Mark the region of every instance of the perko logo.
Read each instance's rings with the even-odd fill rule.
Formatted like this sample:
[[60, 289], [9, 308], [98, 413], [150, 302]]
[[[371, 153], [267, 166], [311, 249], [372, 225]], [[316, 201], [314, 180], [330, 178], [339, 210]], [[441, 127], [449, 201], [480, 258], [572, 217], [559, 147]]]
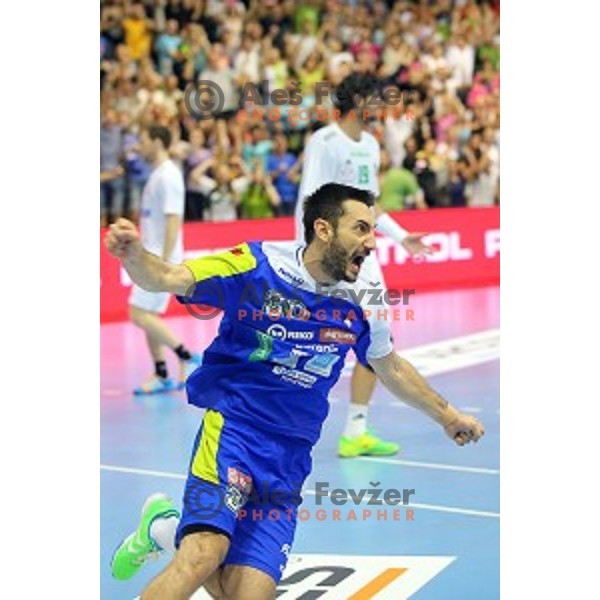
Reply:
[[283, 325], [278, 324], [274, 324], [269, 327], [266, 332], [270, 336], [275, 339], [282, 340], [312, 340], [314, 336], [313, 332], [307, 331], [287, 331]]

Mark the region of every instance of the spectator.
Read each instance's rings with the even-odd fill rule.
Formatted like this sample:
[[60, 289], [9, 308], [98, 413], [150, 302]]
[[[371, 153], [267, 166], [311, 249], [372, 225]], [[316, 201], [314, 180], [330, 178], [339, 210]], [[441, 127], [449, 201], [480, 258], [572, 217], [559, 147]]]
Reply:
[[280, 204], [280, 199], [276, 190], [273, 186], [270, 177], [265, 174], [264, 165], [260, 160], [257, 160], [248, 186], [241, 195], [240, 204], [241, 217], [246, 219], [269, 218], [275, 216], [275, 210]]
[[445, 193], [445, 200], [444, 204], [451, 207], [466, 207], [466, 189], [467, 183], [465, 174], [467, 165], [463, 158], [458, 161], [454, 160], [450, 160], [448, 164], [449, 173]]
[[[124, 210], [122, 196], [135, 207], [137, 202], [131, 173], [136, 172], [135, 138], [138, 128], [161, 123], [172, 131], [174, 157], [179, 159], [187, 172], [188, 218], [233, 218], [258, 158], [267, 173], [281, 143], [277, 136], [284, 134], [288, 148], [284, 154], [301, 155], [308, 135], [322, 124], [315, 117], [314, 85], [322, 79], [334, 86], [352, 71], [377, 74], [384, 86], [395, 86], [403, 93], [405, 117], [369, 126], [389, 157], [393, 169], [407, 168], [419, 181], [430, 206], [490, 204], [497, 201], [499, 176], [499, 23], [497, 2], [437, 0], [432, 2], [390, 2], [386, 0], [346, 3], [339, 0], [304, 0], [298, 5], [289, 0], [170, 0], [125, 2], [101, 0], [101, 85], [102, 145], [101, 185], [103, 223]], [[301, 104], [280, 106], [281, 119], [274, 121], [239, 112], [240, 86], [248, 81], [293, 93], [301, 82]], [[225, 101], [217, 120], [197, 121], [183, 99], [185, 89], [199, 79], [213, 80], [223, 91]], [[298, 162], [284, 175], [274, 175], [274, 187], [281, 199], [277, 214], [287, 214], [291, 187], [300, 167]], [[211, 157], [217, 162], [201, 175], [214, 182], [215, 195], [229, 198], [224, 204], [209, 201], [191, 175]], [[121, 152], [117, 163], [105, 168], [104, 163], [118, 137], [105, 122], [109, 110], [121, 112]], [[243, 108], [274, 108], [266, 97], [267, 107], [246, 101]], [[323, 98], [323, 107], [332, 110], [330, 99]]]
[[[232, 184], [233, 180], [229, 168], [226, 164], [219, 164], [215, 157], [205, 161], [192, 171], [191, 177], [197, 190], [204, 196], [205, 200], [202, 212], [204, 221], [231, 221], [237, 218], [236, 208], [238, 195]], [[213, 178], [205, 173], [210, 169], [215, 173]]]
[[260, 123], [253, 126], [251, 132], [249, 133], [247, 143], [243, 144], [242, 157], [248, 168], [256, 161], [256, 159], [260, 160], [264, 169], [268, 170], [267, 160], [273, 146], [273, 142], [269, 137], [269, 133], [266, 124]]
[[100, 161], [101, 183], [100, 189], [101, 199], [101, 225], [106, 226], [110, 220], [115, 220], [123, 215], [125, 195], [125, 188], [124, 171], [121, 164], [123, 157], [123, 144], [122, 131], [117, 119], [116, 110], [110, 109], [105, 112], [101, 127], [100, 138]]
[[123, 21], [123, 27], [125, 34], [125, 42], [131, 54], [132, 59], [139, 60], [149, 55], [151, 46], [150, 23], [147, 17], [144, 5], [140, 3], [134, 3], [130, 8], [128, 16]]
[[268, 169], [268, 173], [279, 196], [281, 201], [279, 208], [279, 214], [282, 216], [293, 216], [299, 188], [299, 172], [301, 164], [299, 160], [292, 154], [288, 152], [288, 144], [285, 135], [277, 135], [274, 140], [274, 145], [273, 152], [269, 155], [267, 163]]
[[210, 49], [207, 56], [207, 67], [200, 75], [200, 79], [214, 82], [221, 90], [224, 96], [223, 113], [230, 114], [237, 108], [238, 98], [235, 82], [235, 73], [228, 63], [228, 58], [222, 44], [214, 44]]
[[446, 57], [448, 65], [452, 72], [452, 87], [457, 90], [464, 90], [472, 85], [475, 62], [475, 52], [473, 46], [467, 44], [465, 37], [462, 35], [458, 35], [454, 44], [450, 46], [447, 52]]
[[128, 208], [129, 217], [134, 221], [138, 223], [143, 189], [150, 175], [151, 168], [140, 152], [140, 136], [136, 131], [135, 133], [130, 114], [123, 111], [120, 115], [120, 122], [123, 138], [123, 151], [126, 173], [126, 184], [129, 203]]
[[182, 38], [179, 34], [179, 24], [177, 20], [173, 19], [168, 19], [166, 26], [166, 31], [158, 36], [155, 46], [158, 62], [158, 71], [163, 76], [167, 76], [173, 73], [175, 62], [178, 56], [178, 50], [182, 42]]
[[380, 184], [381, 194], [379, 200], [382, 207], [387, 211], [396, 211], [415, 208], [426, 209], [427, 205], [424, 201], [423, 193], [414, 174], [409, 169], [389, 166], [389, 160], [385, 152], [381, 152], [381, 168]]

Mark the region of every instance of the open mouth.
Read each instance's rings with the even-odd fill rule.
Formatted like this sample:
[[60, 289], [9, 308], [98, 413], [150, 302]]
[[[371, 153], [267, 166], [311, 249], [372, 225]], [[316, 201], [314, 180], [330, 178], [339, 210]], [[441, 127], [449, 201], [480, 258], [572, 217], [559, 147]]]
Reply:
[[351, 269], [354, 273], [358, 273], [366, 257], [365, 255], [356, 255], [350, 260]]

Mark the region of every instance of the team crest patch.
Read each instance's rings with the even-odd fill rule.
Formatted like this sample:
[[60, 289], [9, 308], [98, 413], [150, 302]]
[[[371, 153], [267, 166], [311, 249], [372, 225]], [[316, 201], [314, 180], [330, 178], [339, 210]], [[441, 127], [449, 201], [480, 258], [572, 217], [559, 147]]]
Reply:
[[243, 250], [241, 248], [237, 247], [234, 248], [229, 251], [234, 255], [238, 256], [243, 254]]
[[228, 470], [228, 482], [225, 499], [225, 504], [230, 511], [237, 513], [242, 508], [247, 501], [252, 488], [252, 478], [236, 469], [230, 467]]

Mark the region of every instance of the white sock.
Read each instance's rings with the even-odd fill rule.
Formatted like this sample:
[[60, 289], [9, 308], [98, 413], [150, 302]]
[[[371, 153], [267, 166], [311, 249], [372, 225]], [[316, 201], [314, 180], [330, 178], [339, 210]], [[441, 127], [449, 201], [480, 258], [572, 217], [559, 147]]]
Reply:
[[157, 518], [151, 524], [149, 533], [152, 540], [162, 549], [171, 552], [175, 553], [175, 535], [179, 522], [179, 518], [173, 516], [168, 518]]
[[346, 428], [344, 432], [344, 436], [352, 438], [357, 437], [365, 433], [367, 425], [368, 406], [352, 403], [350, 403]]

